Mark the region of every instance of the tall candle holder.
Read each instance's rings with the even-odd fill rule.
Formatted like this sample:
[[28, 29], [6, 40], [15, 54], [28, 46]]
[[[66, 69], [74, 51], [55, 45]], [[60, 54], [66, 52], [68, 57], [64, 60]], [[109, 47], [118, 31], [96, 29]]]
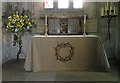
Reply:
[[87, 16], [85, 14], [83, 18], [84, 18], [84, 29], [83, 34], [85, 37], [86, 33], [86, 22]]
[[107, 18], [107, 27], [108, 31], [107, 36], [107, 40], [108, 38], [110, 42], [111, 38], [111, 36], [110, 31], [111, 33], [110, 28], [110, 23], [113, 17], [117, 17], [117, 12], [116, 14], [117, 10], [116, 12], [116, 7], [112, 5], [114, 4], [111, 2], [106, 2], [105, 5], [105, 7], [102, 7], [101, 10], [101, 17], [103, 18]]
[[48, 34], [48, 28], [46, 23], [45, 25], [45, 36], [49, 35]]
[[48, 30], [47, 23], [47, 15], [45, 15], [45, 36], [49, 35], [48, 34]]

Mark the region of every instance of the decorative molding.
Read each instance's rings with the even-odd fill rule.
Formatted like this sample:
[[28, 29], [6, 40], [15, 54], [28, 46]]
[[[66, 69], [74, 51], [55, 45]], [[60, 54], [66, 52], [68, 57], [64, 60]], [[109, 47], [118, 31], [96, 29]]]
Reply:
[[[82, 17], [78, 16], [48, 16], [48, 19], [69, 19], [67, 18], [72, 19], [80, 19]], [[40, 16], [40, 19], [45, 19], [45, 17], [44, 16]]]

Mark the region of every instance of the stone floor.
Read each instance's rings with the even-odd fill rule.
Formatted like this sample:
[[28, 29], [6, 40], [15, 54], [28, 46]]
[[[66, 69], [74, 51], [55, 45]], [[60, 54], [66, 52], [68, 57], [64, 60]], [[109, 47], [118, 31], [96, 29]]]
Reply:
[[118, 83], [120, 78], [120, 76], [117, 74], [119, 73], [118, 70], [117, 65], [113, 62], [111, 60], [110, 65], [111, 65], [110, 72], [90, 72], [84, 71], [86, 72], [74, 71], [46, 71], [32, 72], [28, 72], [24, 71], [23, 65], [24, 67], [24, 61], [23, 59], [18, 62], [14, 59], [9, 61], [4, 64], [3, 63], [2, 70], [2, 80], [5, 81], [5, 82], [2, 83], [8, 82], [7, 81], [13, 81], [10, 83], [13, 83], [15, 81], [24, 81], [26, 83], [27, 81], [31, 82], [30, 81], [34, 82], [32, 81], [57, 81], [55, 82], [60, 81], [64, 81], [66, 83], [67, 81], [71, 82], [69, 81], [74, 81], [74, 82], [76, 81], [82, 83], [80, 82], [89, 83], [87, 82], [98, 83], [100, 82], [105, 83]]

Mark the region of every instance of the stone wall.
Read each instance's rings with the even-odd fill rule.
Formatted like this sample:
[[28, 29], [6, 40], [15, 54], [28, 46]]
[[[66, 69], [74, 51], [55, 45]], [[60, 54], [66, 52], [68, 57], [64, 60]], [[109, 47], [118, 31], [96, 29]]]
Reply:
[[[2, 82], [2, 18], [1, 15], [2, 17], [2, 12], [0, 12], [0, 82]], [[2, 11], [2, 4], [0, 0], [0, 11]]]
[[[2, 12], [0, 12], [0, 68], [2, 63]], [[0, 0], [0, 11], [2, 11], [2, 3], [1, 0]], [[0, 71], [2, 71], [0, 70]], [[0, 72], [1, 73], [1, 72]], [[1, 80], [0, 81], [1, 81]]]
[[117, 54], [117, 58], [118, 58], [120, 62], [120, 3], [119, 1], [118, 8], [119, 6], [118, 11], [118, 30], [117, 28], [118, 34], [118, 40], [117, 45], [118, 43], [117, 47], [118, 46]]
[[[5, 27], [3, 21], [2, 22], [2, 61], [3, 63], [9, 60], [15, 56], [11, 54], [13, 53], [12, 52], [16, 50], [14, 48], [13, 50], [12, 41], [12, 37], [11, 33], [7, 33], [5, 30]], [[7, 7], [9, 7], [9, 4], [7, 3], [2, 3], [2, 12], [6, 12], [6, 11], [10, 12], [11, 10]], [[16, 53], [15, 52], [15, 54], [16, 54]]]

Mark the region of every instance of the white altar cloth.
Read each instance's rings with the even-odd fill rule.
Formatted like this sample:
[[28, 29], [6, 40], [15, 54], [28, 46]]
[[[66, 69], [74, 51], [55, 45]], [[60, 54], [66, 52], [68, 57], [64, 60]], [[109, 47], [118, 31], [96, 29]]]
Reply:
[[[25, 60], [25, 64], [24, 67], [26, 71], [32, 71], [34, 72], [42, 70], [71, 70], [88, 71], [105, 71], [109, 70], [109, 65], [106, 54], [102, 45], [100, 41], [98, 36], [92, 35], [85, 35], [87, 36], [79, 35], [50, 35], [46, 36], [42, 35], [36, 35], [34, 36], [33, 36], [30, 42], [29, 49]], [[56, 47], [58, 43], [62, 43], [63, 42], [67, 42], [73, 46], [74, 50], [74, 56], [73, 54], [72, 60], [66, 61], [68, 62], [63, 62], [59, 60], [56, 59], [55, 52], [55, 47]], [[66, 51], [62, 50], [64, 51], [59, 55], [62, 56]]]

